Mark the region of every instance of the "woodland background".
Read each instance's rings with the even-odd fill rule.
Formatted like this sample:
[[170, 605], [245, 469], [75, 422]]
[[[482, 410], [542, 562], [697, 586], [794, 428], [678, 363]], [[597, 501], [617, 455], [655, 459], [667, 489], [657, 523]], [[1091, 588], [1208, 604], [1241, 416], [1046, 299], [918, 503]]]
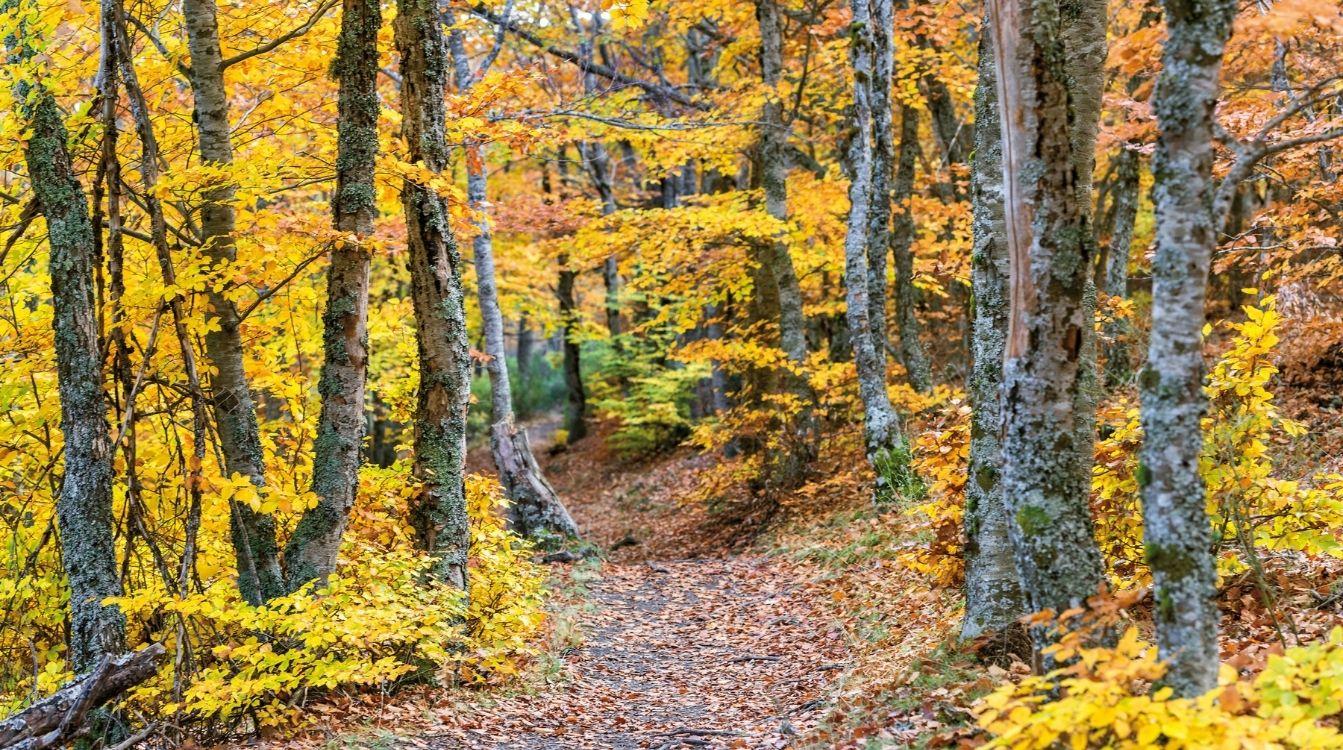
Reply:
[[[312, 740], [315, 721], [351, 727], [369, 719], [369, 696], [391, 696], [396, 730], [412, 736], [422, 713], [451, 728], [502, 731], [520, 689], [551, 714], [584, 712], [556, 696], [585, 694], [583, 624], [597, 641], [668, 624], [658, 609], [634, 627], [584, 609], [667, 575], [676, 598], [739, 576], [766, 591], [804, 591], [800, 618], [821, 623], [786, 646], [812, 663], [846, 645], [823, 678], [745, 676], [809, 708], [781, 725], [639, 735], [721, 746], [1343, 747], [1343, 651], [1340, 266], [1343, 6], [1330, 0], [1139, 2], [817, 0], [443, 3], [4, 0], [0, 97], [0, 527], [0, 714], [0, 747], [45, 748], [83, 730], [101, 744]], [[531, 718], [596, 746], [596, 719]], [[732, 620], [735, 604], [711, 598], [674, 616]], [[133, 690], [107, 676], [146, 657]]]

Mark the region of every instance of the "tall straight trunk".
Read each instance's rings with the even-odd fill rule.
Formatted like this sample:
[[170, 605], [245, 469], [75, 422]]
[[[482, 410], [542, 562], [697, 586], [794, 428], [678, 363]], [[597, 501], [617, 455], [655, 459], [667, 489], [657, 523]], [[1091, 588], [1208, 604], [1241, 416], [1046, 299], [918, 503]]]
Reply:
[[371, 234], [377, 213], [374, 179], [378, 144], [379, 99], [376, 86], [379, 63], [377, 37], [382, 21], [379, 0], [344, 0], [339, 38], [332, 73], [339, 83], [337, 132], [336, 189], [332, 199], [333, 225], [337, 231], [327, 275], [327, 300], [323, 318], [324, 359], [318, 388], [322, 401], [315, 444], [312, 488], [319, 502], [304, 514], [284, 550], [288, 589], [294, 590], [313, 580], [324, 580], [335, 568], [341, 542], [356, 495], [366, 419], [364, 411], [368, 353], [367, 330], [370, 254], [364, 239]]
[[[1093, 323], [1087, 300], [1094, 248], [1082, 171], [1089, 169], [1090, 157], [1076, 154], [1067, 57], [1075, 51], [1064, 43], [1066, 32], [1056, 0], [991, 0], [989, 4], [1001, 131], [1009, 306], [1004, 356], [1002, 484], [1019, 575], [1029, 609], [1061, 611], [1082, 605], [1099, 590], [1103, 571], [1088, 504], [1092, 455], [1085, 410], [1087, 340]], [[1053, 634], [1040, 631], [1042, 642]]]
[[1214, 120], [1222, 58], [1237, 6], [1228, 0], [1191, 4], [1172, 0], [1165, 3], [1168, 34], [1153, 102], [1160, 132], [1153, 159], [1156, 249], [1153, 267], [1153, 311], [1147, 364], [1140, 377], [1144, 440], [1139, 475], [1143, 505], [1145, 553], [1154, 578], [1159, 654], [1169, 667], [1165, 680], [1181, 695], [1192, 696], [1215, 687], [1218, 669], [1218, 611], [1214, 600], [1216, 577], [1203, 481], [1199, 471], [1202, 442], [1201, 419], [1206, 409], [1202, 332], [1207, 276], [1219, 229], [1214, 212]]
[[567, 256], [559, 259], [560, 270], [556, 290], [561, 319], [562, 353], [562, 367], [566, 393], [564, 424], [569, 445], [587, 435], [587, 415], [586, 394], [581, 371], [581, 347], [576, 337], [579, 314], [575, 290], [577, 272], [567, 267]]
[[1010, 520], [1002, 485], [1002, 400], [1003, 366], [1008, 314], [1008, 269], [1002, 160], [1002, 140], [991, 35], [987, 18], [980, 40], [979, 79], [975, 94], [975, 117], [971, 190], [973, 214], [973, 241], [971, 274], [974, 303], [972, 365], [968, 385], [972, 408], [964, 520], [966, 541], [965, 560], [966, 609], [960, 635], [967, 640], [990, 634], [1007, 635], [1026, 611], [1009, 532]]
[[[525, 394], [531, 391], [532, 385], [534, 352], [536, 344], [536, 331], [532, 329], [525, 311], [520, 318], [518, 324], [515, 354], [515, 360], [517, 368], [517, 380], [520, 390]], [[525, 398], [522, 404], [515, 403], [515, 408], [519, 416], [524, 417], [530, 416], [530, 412], [533, 407]]]
[[[265, 485], [264, 463], [255, 404], [245, 372], [238, 310], [223, 290], [212, 284], [206, 291], [207, 301], [219, 324], [205, 335], [205, 351], [215, 370], [210, 386], [226, 473], [244, 475], [261, 491]], [[202, 162], [227, 168], [234, 162], [215, 0], [183, 0], [182, 6], [187, 34], [198, 148]], [[232, 536], [237, 561], [240, 591], [246, 600], [256, 605], [285, 592], [274, 519], [238, 501], [230, 507]], [[236, 261], [234, 185], [227, 179], [202, 191], [200, 225], [205, 255], [218, 270]]]
[[[889, 140], [884, 162], [874, 143], [882, 138], [874, 132], [874, 124], [882, 119], [874, 116], [874, 108], [883, 99], [873, 91], [883, 85], [880, 75], [873, 76], [880, 54], [873, 28], [883, 12], [878, 6], [884, 6], [889, 17], [889, 0], [852, 0], [851, 50], [854, 82], [853, 99], [853, 132], [847, 155], [851, 177], [849, 192], [850, 207], [845, 242], [846, 317], [852, 341], [860, 394], [864, 407], [864, 425], [867, 459], [876, 472], [875, 498], [880, 502], [889, 501], [895, 493], [887, 470], [892, 457], [905, 446], [898, 419], [890, 401], [885, 382], [884, 337], [884, 326], [878, 330], [874, 319], [872, 261], [874, 255], [884, 258], [887, 237], [886, 220], [880, 217], [889, 211], [888, 181], [877, 174], [889, 171]], [[881, 250], [873, 254], [871, 243], [882, 242]], [[880, 285], [884, 286], [884, 261]]]
[[[865, 85], [870, 129], [870, 201], [867, 209], [866, 268], [870, 328], [876, 355], [884, 378], [888, 337], [887, 314], [887, 260], [892, 244], [892, 182], [895, 153], [892, 118], [892, 92], [894, 59], [892, 37], [894, 20], [891, 0], [857, 0], [868, 5], [863, 11], [868, 20], [860, 27], [855, 19], [851, 39], [855, 63], [855, 89]], [[866, 42], [867, 72], [861, 79], [857, 61], [862, 39]], [[855, 111], [855, 124], [862, 117]]]
[[[414, 474], [424, 487], [412, 504], [412, 522], [422, 547], [435, 556], [434, 574], [442, 581], [465, 589], [469, 536], [465, 502], [466, 417], [470, 394], [470, 363], [462, 281], [463, 262], [450, 224], [446, 200], [428, 187], [406, 179], [402, 187], [419, 359], [420, 380], [415, 418]], [[445, 89], [448, 82], [447, 48], [437, 4], [429, 0], [398, 0], [394, 36], [401, 63], [402, 134], [407, 146], [407, 160], [437, 174], [447, 166], [447, 145], [445, 139]]]
[[[602, 205], [602, 216], [609, 216], [619, 209], [614, 195], [610, 157], [605, 145], [598, 141], [579, 143], [579, 151]], [[608, 331], [615, 342], [623, 331], [619, 303], [620, 287], [621, 283], [617, 259], [613, 255], [607, 257], [603, 262], [602, 270], [605, 289], [604, 310]]]
[[[478, 216], [476, 237], [473, 242], [479, 305], [486, 353], [490, 358], [486, 366], [491, 387], [492, 424], [490, 430], [491, 453], [503, 488], [510, 501], [509, 520], [514, 531], [529, 537], [551, 535], [577, 537], [577, 526], [536, 462], [525, 430], [515, 424], [508, 370], [503, 317], [498, 298], [491, 229], [488, 218], [488, 180], [482, 145], [469, 142], [466, 162], [468, 202]], [[449, 38], [458, 93], [468, 92], [476, 77], [470, 68], [460, 28], [454, 28]]]
[[[784, 105], [778, 89], [783, 74], [781, 13], [777, 0], [756, 0], [755, 4], [761, 39], [759, 53], [762, 81], [769, 91], [760, 113], [760, 130], [757, 151], [760, 181], [768, 214], [781, 221], [788, 219], [787, 191], [789, 126], [784, 117]], [[806, 322], [799, 280], [784, 237], [778, 237], [753, 249], [753, 260], [758, 267], [751, 306], [757, 316], [777, 325], [780, 346], [786, 357], [796, 366], [803, 366], [807, 358]], [[815, 398], [804, 378], [788, 373], [787, 386], [803, 405], [786, 423], [785, 449], [771, 456], [764, 478], [767, 485], [777, 490], [789, 488], [801, 480], [816, 452], [816, 420], [812, 405]]]
[[900, 140], [894, 187], [895, 217], [890, 242], [895, 268], [895, 304], [896, 324], [900, 339], [900, 359], [907, 372], [907, 378], [912, 388], [920, 393], [929, 391], [933, 385], [930, 365], [920, 338], [922, 328], [916, 314], [917, 290], [913, 282], [914, 269], [912, 248], [916, 233], [911, 204], [919, 145], [917, 110], [909, 105], [902, 105]]
[[[1125, 146], [1116, 157], [1116, 182], [1113, 188], [1113, 212], [1114, 220], [1104, 272], [1104, 290], [1107, 295], [1122, 299], [1127, 296], [1128, 269], [1139, 200], [1139, 155], [1135, 149]], [[1115, 321], [1107, 326], [1106, 334], [1110, 341], [1106, 348], [1105, 381], [1112, 388], [1128, 382], [1131, 376], [1132, 365], [1128, 344], [1120, 339], [1131, 329], [1124, 321]]]
[[[777, 0], [756, 0], [756, 9], [761, 38], [759, 57], [763, 84], [771, 90], [760, 112], [759, 159], [767, 212], [775, 219], [784, 220], [788, 219], [787, 188], [789, 127], [784, 119], [783, 102], [777, 90], [782, 77], [782, 37], [780, 13]], [[781, 240], [767, 245], [757, 260], [771, 277], [778, 294], [778, 323], [781, 347], [790, 360], [798, 364], [805, 362], [807, 351], [802, 295], [798, 278], [786, 244]]]
[[[43, 85], [22, 81], [14, 92], [30, 130], [24, 154], [37, 205], [47, 224], [53, 313], [54, 344], [61, 410], [60, 426], [64, 439], [64, 471], [57, 501], [57, 520], [61, 543], [61, 555], [70, 586], [70, 658], [76, 671], [92, 669], [103, 655], [119, 653], [125, 646], [125, 618], [118, 606], [102, 604], [104, 599], [123, 593], [116, 566], [112, 508], [113, 448], [108, 429], [106, 400], [102, 387], [101, 356], [94, 296], [95, 234], [84, 189], [75, 174], [67, 146], [67, 131], [53, 96]], [[27, 59], [34, 53], [20, 38], [21, 49], [9, 51]]]

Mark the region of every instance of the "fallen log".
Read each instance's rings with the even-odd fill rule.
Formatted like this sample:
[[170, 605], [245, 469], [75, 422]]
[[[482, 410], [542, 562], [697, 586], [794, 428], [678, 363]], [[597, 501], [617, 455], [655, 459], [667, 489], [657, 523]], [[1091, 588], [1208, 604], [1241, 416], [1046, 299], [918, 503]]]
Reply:
[[65, 742], [81, 733], [88, 713], [112, 700], [155, 674], [158, 660], [167, 652], [162, 644], [152, 644], [140, 650], [115, 657], [104, 657], [96, 668], [72, 681], [53, 694], [0, 722], [0, 750], [42, 750]]

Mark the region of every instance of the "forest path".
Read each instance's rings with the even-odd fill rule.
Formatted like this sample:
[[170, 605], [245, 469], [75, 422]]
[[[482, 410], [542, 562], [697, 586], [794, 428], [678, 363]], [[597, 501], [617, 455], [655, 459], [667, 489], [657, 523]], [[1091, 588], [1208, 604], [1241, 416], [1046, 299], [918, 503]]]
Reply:
[[[679, 501], [701, 461], [683, 454], [648, 463], [626, 464], [606, 453], [598, 436], [546, 460], [547, 471], [589, 540], [610, 551], [604, 564], [579, 563], [568, 573], [586, 591], [577, 611], [564, 616], [579, 631], [564, 638], [571, 645], [559, 654], [561, 676], [539, 688], [438, 716], [443, 723], [407, 742], [407, 746], [486, 749], [783, 748], [818, 721], [825, 708], [828, 682], [841, 673], [845, 652], [843, 633], [826, 618], [807, 577], [779, 558], [730, 554], [731, 530], [718, 528], [710, 517]], [[539, 453], [544, 454], [552, 427], [544, 421], [532, 433]]]

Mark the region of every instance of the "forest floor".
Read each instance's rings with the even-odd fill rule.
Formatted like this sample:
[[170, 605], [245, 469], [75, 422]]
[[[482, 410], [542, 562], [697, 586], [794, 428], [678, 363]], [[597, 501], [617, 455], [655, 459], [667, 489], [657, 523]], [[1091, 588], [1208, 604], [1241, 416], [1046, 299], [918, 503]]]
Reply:
[[[850, 667], [849, 638], [843, 623], [824, 607], [830, 600], [807, 565], [748, 546], [737, 524], [723, 523], [701, 507], [680, 502], [705, 459], [684, 453], [633, 464], [607, 453], [600, 436], [589, 437], [574, 448], [544, 456], [555, 423], [539, 419], [530, 432], [551, 481], [565, 499], [587, 541], [604, 550], [604, 559], [552, 565], [551, 633], [543, 655], [518, 685], [487, 690], [413, 689], [385, 699], [365, 695], [340, 705], [314, 707], [323, 716], [313, 732], [275, 744], [286, 748], [325, 747], [530, 749], [643, 748], [777, 748], [798, 746], [830, 710], [836, 682]], [[488, 449], [475, 450], [472, 469], [488, 470]]]

